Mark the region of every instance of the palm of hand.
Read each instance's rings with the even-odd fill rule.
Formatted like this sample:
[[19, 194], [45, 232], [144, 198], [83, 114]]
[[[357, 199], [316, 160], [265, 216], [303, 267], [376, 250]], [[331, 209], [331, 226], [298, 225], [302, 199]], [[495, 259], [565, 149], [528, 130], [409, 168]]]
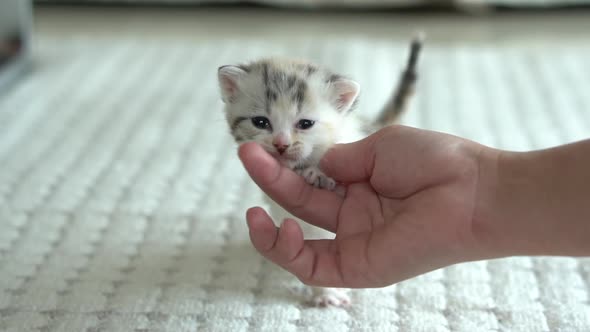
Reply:
[[464, 201], [463, 197], [473, 197], [473, 185], [469, 183], [454, 182], [427, 186], [408, 197], [396, 198], [377, 193], [364, 183], [350, 185], [339, 213], [334, 250], [340, 257], [340, 270], [344, 283], [351, 285], [366, 285], [382, 286], [390, 284], [392, 280], [399, 281], [449, 264], [454, 257], [463, 257], [468, 253], [462, 252], [472, 241], [471, 223], [473, 202]]
[[[400, 129], [372, 136], [373, 140], [365, 143], [372, 147], [373, 156], [361, 156], [350, 154], [352, 160], [340, 160], [334, 168], [328, 167], [326, 173], [341, 181], [349, 183], [345, 197], [338, 197], [333, 193], [312, 188], [288, 170], [282, 169], [269, 158], [268, 165], [257, 170], [249, 170], [254, 179], [267, 177], [258, 184], [272, 197], [302, 219], [336, 233], [336, 239], [304, 241], [298, 225], [294, 222], [286, 222], [276, 230], [268, 216], [257, 210], [250, 210], [248, 217], [252, 242], [263, 255], [293, 273], [305, 283], [318, 286], [365, 287], [384, 286], [456, 262], [469, 260], [475, 247], [472, 225], [478, 170], [471, 151], [466, 152], [462, 140], [450, 136], [418, 132], [415, 136], [402, 131], [411, 129]], [[359, 165], [359, 161], [372, 160], [372, 163]]]

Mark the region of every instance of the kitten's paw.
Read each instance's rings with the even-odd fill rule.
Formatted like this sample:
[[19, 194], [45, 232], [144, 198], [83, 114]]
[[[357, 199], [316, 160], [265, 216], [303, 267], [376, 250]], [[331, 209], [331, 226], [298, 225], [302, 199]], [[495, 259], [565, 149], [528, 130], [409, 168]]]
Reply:
[[351, 301], [348, 289], [324, 288], [314, 289], [313, 303], [315, 306], [326, 307], [347, 307], [351, 305]]
[[305, 178], [306, 182], [314, 186], [332, 191], [336, 188], [336, 182], [331, 178], [326, 175], [316, 166], [313, 166], [302, 169], [296, 170], [296, 172]]

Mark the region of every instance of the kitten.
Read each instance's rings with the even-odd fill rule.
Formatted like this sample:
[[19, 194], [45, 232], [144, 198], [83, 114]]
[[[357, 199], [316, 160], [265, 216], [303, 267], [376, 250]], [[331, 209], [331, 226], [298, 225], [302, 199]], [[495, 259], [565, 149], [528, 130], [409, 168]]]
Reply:
[[[326, 176], [318, 167], [320, 159], [333, 144], [357, 141], [377, 130], [396, 121], [404, 110], [413, 92], [417, 77], [416, 64], [423, 40], [419, 37], [412, 41], [407, 65], [401, 76], [392, 98], [376, 119], [369, 121], [355, 112], [361, 87], [355, 81], [308, 62], [283, 59], [265, 59], [242, 65], [222, 66], [217, 70], [222, 99], [225, 104], [225, 114], [231, 133], [238, 144], [254, 140], [282, 164], [294, 170], [305, 178], [309, 184], [332, 191], [336, 184], [334, 180]], [[347, 290], [332, 288], [313, 288], [313, 302], [317, 305], [341, 306], [351, 304]], [[307, 238], [332, 238], [334, 234], [305, 223], [300, 223]], [[276, 222], [293, 217], [268, 197], [270, 213]]]

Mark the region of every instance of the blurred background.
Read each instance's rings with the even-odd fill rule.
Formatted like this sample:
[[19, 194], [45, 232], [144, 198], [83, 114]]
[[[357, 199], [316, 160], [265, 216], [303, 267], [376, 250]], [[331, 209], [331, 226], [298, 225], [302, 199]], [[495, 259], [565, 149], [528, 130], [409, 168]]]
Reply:
[[485, 331], [590, 331], [590, 263], [589, 259], [522, 257], [452, 266], [381, 290], [354, 290], [352, 308], [319, 309], [305, 305], [300, 282], [260, 258], [250, 246], [244, 220], [245, 208], [263, 203], [261, 193], [243, 171], [224, 119], [217, 84], [217, 68], [221, 65], [244, 62], [264, 56], [288, 56], [312, 60], [357, 80], [363, 87], [359, 112], [376, 113], [388, 98], [407, 55], [409, 41], [418, 30], [426, 34], [416, 98], [401, 122], [407, 125], [455, 134], [495, 147], [523, 151], [561, 144], [590, 137], [590, 2], [583, 0], [284, 0], [237, 1], [159, 0], [0, 1], [0, 331]]
[[[17, 53], [28, 53], [32, 34], [40, 43], [46, 38], [67, 38], [86, 37], [98, 40], [117, 39], [184, 41], [188, 44], [235, 39], [255, 42], [266, 41], [278, 45], [314, 40], [327, 42], [339, 39], [356, 38], [368, 41], [399, 42], [408, 40], [417, 30], [426, 32], [429, 45], [444, 44], [486, 45], [491, 43], [506, 46], [558, 46], [564, 43], [587, 44], [590, 7], [590, 2], [583, 0], [312, 0], [261, 0], [257, 1], [219, 0], [215, 1], [197, 0], [39, 0], [32, 3], [28, 0], [5, 0], [0, 11], [0, 62], [4, 64]], [[38, 65], [43, 62], [43, 57], [36, 57]], [[269, 48], [268, 53], [279, 52]], [[244, 54], [239, 60], [248, 59]]]

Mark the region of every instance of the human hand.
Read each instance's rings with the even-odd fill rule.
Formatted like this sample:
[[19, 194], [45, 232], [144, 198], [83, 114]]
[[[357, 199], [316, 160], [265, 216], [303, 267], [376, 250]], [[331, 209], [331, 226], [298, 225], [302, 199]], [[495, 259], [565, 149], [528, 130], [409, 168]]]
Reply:
[[281, 166], [260, 147], [252, 143], [242, 145], [238, 153], [253, 180], [274, 200], [302, 220], [336, 233], [334, 240], [304, 240], [300, 226], [293, 220], [285, 220], [278, 229], [262, 208], [252, 208], [246, 213], [252, 243], [262, 255], [294, 274], [303, 282], [309, 285], [352, 288], [385, 286], [454, 263], [486, 258], [491, 255], [480, 242], [478, 225], [474, 220], [480, 171], [481, 156], [494, 157], [494, 150], [464, 139], [444, 134], [394, 125], [384, 129], [359, 142], [335, 146], [323, 158], [321, 166], [325, 173], [347, 187], [345, 196], [312, 187], [290, 169]]

